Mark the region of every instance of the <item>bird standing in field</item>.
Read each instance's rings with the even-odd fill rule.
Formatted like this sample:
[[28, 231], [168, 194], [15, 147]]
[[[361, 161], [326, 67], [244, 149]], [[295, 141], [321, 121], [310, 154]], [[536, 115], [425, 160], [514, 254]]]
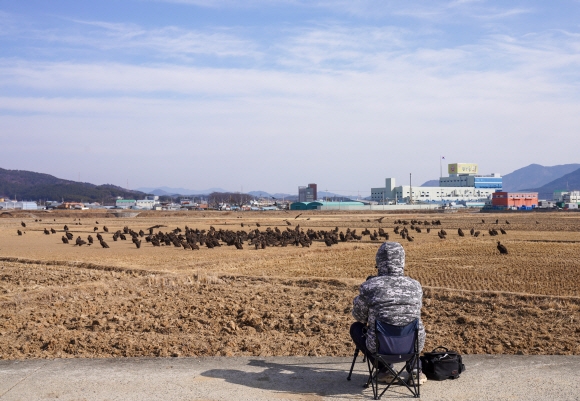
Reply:
[[461, 228], [458, 228], [458, 235], [462, 237], [464, 237], [464, 233]]
[[499, 250], [500, 254], [508, 254], [508, 251], [506, 247], [498, 241], [497, 244], [497, 249]]
[[21, 222], [21, 226], [25, 228], [26, 226], [26, 225], [22, 220]]

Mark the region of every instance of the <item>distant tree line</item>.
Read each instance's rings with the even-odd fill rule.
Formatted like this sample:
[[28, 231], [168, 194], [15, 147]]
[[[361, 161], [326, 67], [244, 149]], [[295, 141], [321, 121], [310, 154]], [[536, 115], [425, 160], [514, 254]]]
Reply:
[[255, 198], [251, 194], [228, 192], [214, 192], [208, 195], [208, 204], [212, 207], [217, 207], [221, 203], [226, 203], [230, 205], [235, 206], [241, 207], [249, 202]]

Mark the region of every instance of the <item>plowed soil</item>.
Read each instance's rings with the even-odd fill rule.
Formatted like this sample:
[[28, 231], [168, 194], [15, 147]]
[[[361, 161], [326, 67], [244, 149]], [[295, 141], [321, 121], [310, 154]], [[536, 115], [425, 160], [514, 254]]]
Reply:
[[[296, 220], [298, 213], [146, 212], [135, 218], [121, 219], [104, 212], [13, 212], [0, 215], [0, 359], [135, 356], [286, 355], [352, 355], [353, 347], [347, 330], [352, 322], [351, 305], [361, 282], [374, 272], [374, 255], [381, 241], [371, 241], [369, 237], [328, 247], [321, 241], [314, 241], [310, 247], [268, 247], [258, 250], [246, 243], [241, 251], [226, 245], [193, 251], [171, 246], [154, 247], [144, 241], [140, 250], [130, 241], [113, 241], [112, 233], [126, 226], [136, 231], [156, 225], [166, 225], [154, 230], [167, 232], [179, 227], [244, 231], [267, 228], [329, 230], [386, 230], [392, 240], [402, 242], [407, 255], [407, 274], [423, 283], [424, 292], [422, 317], [427, 330], [426, 350], [442, 344], [464, 353], [545, 354], [580, 354], [580, 290], [580, 213], [510, 213], [400, 214], [340, 212], [305, 212]], [[412, 232], [414, 242], [406, 241], [392, 232], [398, 220], [442, 221], [440, 226], [416, 224], [423, 232]], [[61, 243], [65, 223], [76, 239], [100, 232], [111, 248]], [[508, 255], [500, 255], [496, 247], [498, 239], [508, 248]], [[490, 237], [488, 230], [501, 227], [508, 233]], [[443, 227], [448, 237], [442, 241], [435, 233]], [[477, 239], [469, 234], [471, 227], [482, 233]], [[43, 234], [44, 228], [57, 230], [56, 234]], [[458, 227], [466, 233], [460, 238]]]

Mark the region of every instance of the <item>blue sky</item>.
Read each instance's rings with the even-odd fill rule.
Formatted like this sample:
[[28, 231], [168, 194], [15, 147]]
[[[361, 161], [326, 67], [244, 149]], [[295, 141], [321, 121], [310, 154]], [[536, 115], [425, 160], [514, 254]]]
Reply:
[[371, 187], [383, 185], [385, 176], [405, 182], [410, 172], [418, 183], [438, 177], [440, 155], [448, 162], [477, 162], [482, 173], [507, 173], [531, 163], [550, 165], [578, 162], [580, 123], [580, 1], [429, 1], [173, 0], [94, 1], [0, 1], [0, 167], [45, 172], [62, 178], [125, 186], [128, 179], [130, 188], [162, 186], [202, 189], [212, 187], [294, 193], [297, 186], [315, 182], [322, 188], [342, 193], [368, 195]]

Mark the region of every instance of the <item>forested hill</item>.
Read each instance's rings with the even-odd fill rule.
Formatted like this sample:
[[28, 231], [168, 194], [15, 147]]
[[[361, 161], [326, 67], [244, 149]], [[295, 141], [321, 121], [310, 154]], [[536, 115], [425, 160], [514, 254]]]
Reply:
[[133, 198], [141, 199], [145, 195], [143, 192], [127, 190], [120, 187], [108, 184], [102, 185], [97, 185], [61, 179], [47, 174], [18, 170], [9, 170], [0, 168], [0, 197], [4, 197], [12, 199], [33, 201], [44, 200], [84, 202], [104, 202], [111, 204], [116, 197]]

